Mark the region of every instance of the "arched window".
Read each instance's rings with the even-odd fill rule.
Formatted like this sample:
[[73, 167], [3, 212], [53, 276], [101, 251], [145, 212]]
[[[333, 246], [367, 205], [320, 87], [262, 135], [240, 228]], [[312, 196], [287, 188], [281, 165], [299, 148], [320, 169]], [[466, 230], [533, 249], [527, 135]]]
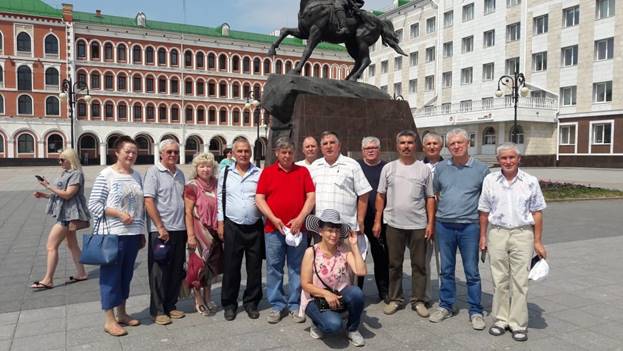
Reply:
[[236, 109], [232, 111], [232, 124], [235, 126], [240, 125], [240, 111]]
[[228, 124], [228, 120], [227, 111], [225, 108], [222, 108], [219, 112], [219, 124], [222, 125], [226, 125]]
[[249, 96], [251, 89], [251, 88], [250, 84], [246, 83], [244, 83], [243, 86], [243, 98], [245, 98]]
[[92, 72], [91, 73], [90, 88], [95, 90], [99, 90], [101, 87], [101, 77], [99, 72], [95, 71], [94, 71]]
[[322, 78], [326, 78], [325, 79], [329, 78], [329, 67], [328, 65], [324, 65], [322, 68]]
[[208, 84], [208, 95], [211, 96], [216, 96], [216, 85], [214, 81], [209, 81]]
[[81, 100], [77, 102], [77, 108], [76, 106], [77, 111], [77, 115], [79, 119], [86, 119], [87, 115], [87, 105], [85, 101], [83, 100]]
[[205, 82], [202, 80], [198, 80], [196, 83], [196, 95], [199, 96], [204, 96], [205, 94]]
[[236, 73], [240, 71], [240, 60], [239, 56], [233, 56], [232, 59], [232, 72], [236, 72]]
[[179, 81], [177, 78], [173, 77], [170, 81], [170, 94], [179, 94]]
[[104, 60], [107, 61], [113, 61], [113, 52], [114, 52], [112, 43], [111, 45], [109, 42], [104, 44]]
[[46, 69], [45, 74], [45, 83], [46, 87], [51, 87], [58, 88], [59, 84], [59, 73], [57, 69], [52, 67], [50, 67]]
[[45, 37], [44, 44], [44, 50], [46, 55], [58, 55], [59, 53], [58, 40], [54, 35], [50, 34]]
[[245, 109], [243, 112], [243, 124], [246, 125], [250, 125], [250, 113], [248, 109]]
[[166, 55], [167, 57], [166, 50], [163, 48], [159, 48], [157, 54], [158, 65], [162, 66], [166, 66]]
[[[4, 39], [2, 34], [0, 31], [0, 52], [3, 51], [3, 39]], [[3, 140], [1, 139], [0, 139], [1, 142]], [[3, 145], [3, 141], [1, 144]], [[4, 151], [0, 151], [1, 152], [2, 152]]]
[[127, 48], [125, 44], [118, 44], [117, 49], [117, 62], [123, 62], [123, 63], [127, 62]]
[[261, 86], [259, 84], [255, 84], [253, 88], [254, 99], [259, 100], [261, 99]]
[[227, 98], [227, 83], [223, 81], [222, 80], [219, 84], [219, 97], [226, 98]]
[[184, 54], [184, 67], [187, 68], [192, 68], [193, 66], [193, 55], [191, 51], [190, 50], [186, 50]]
[[18, 154], [25, 153], [30, 154], [34, 154], [35, 149], [35, 145], [34, 138], [31, 134], [25, 133], [22, 134], [18, 136], [17, 144], [17, 150]]
[[238, 82], [234, 82], [232, 85], [232, 98], [240, 98], [240, 85]]
[[127, 77], [124, 73], [120, 73], [117, 77], [117, 91], [127, 91]]
[[199, 68], [203, 69], [205, 64], [204, 61], [205, 61], [205, 57], [203, 53], [203, 52], [198, 51], [195, 56], [195, 60], [196, 68]]
[[311, 65], [310, 63], [306, 63], [304, 66], [303, 72], [303, 76], [310, 77], [311, 75]]
[[186, 123], [194, 123], [194, 111], [192, 106], [187, 106], [185, 110], [185, 119]]
[[22, 95], [18, 97], [18, 114], [23, 115], [31, 115], [33, 114], [33, 110], [32, 99], [30, 96], [26, 95]]
[[4, 146], [5, 142], [4, 137], [1, 133], [0, 135], [0, 154], [4, 154], [5, 150]]
[[220, 54], [219, 57], [219, 71], [226, 71], [227, 69], [227, 58], [225, 54]]
[[92, 60], [95, 59], [99, 60], [100, 58], [100, 45], [98, 42], [94, 41], [93, 41], [90, 46], [91, 54], [91, 58]]
[[158, 109], [158, 121], [161, 122], [167, 122], [167, 107], [165, 104], [161, 104]]
[[29, 53], [31, 52], [31, 37], [28, 33], [24, 32], [20, 32], [17, 36], [17, 50], [18, 52]]
[[496, 144], [496, 140], [495, 129], [492, 127], [486, 127], [483, 132], [483, 145], [494, 145]]
[[120, 102], [117, 106], [117, 120], [120, 121], [127, 121], [127, 106], [125, 102]]
[[139, 103], [135, 103], [133, 106], [133, 121], [136, 122], [142, 122], [143, 118], [142, 109], [142, 105]]
[[78, 59], [86, 59], [87, 54], [86, 53], [86, 42], [82, 40], [79, 40], [76, 45], [76, 54]]
[[249, 57], [244, 57], [242, 61], [242, 73], [247, 74], [249, 74], [251, 69], [251, 61]]
[[216, 55], [212, 53], [209, 53], [207, 57], [208, 59], [208, 61], [207, 68], [212, 70], [215, 69], [216, 69]]
[[285, 72], [286, 74], [292, 70], [292, 63], [290, 61], [286, 61], [285, 68]]
[[524, 144], [524, 132], [523, 128], [519, 125], [517, 125], [516, 128], [516, 138], [514, 141], [513, 136], [513, 128], [512, 126], [509, 132], [509, 140], [517, 144]]
[[175, 106], [171, 107], [170, 116], [172, 124], [173, 123], [178, 123], [179, 121], [179, 108], [176, 104]]
[[159, 77], [158, 78], [158, 93], [166, 94], [167, 92], [167, 83], [168, 81], [166, 77], [165, 76], [161, 76]]
[[155, 61], [155, 52], [153, 47], [147, 47], [145, 51], [145, 64], [153, 65]]
[[104, 89], [109, 90], [113, 90], [114, 88], [114, 76], [112, 72], [106, 72], [104, 76]]
[[46, 145], [47, 143], [47, 153], [58, 153], [62, 151], [63, 149], [63, 139], [61, 135], [55, 133], [48, 135]]
[[313, 66], [313, 76], [319, 78], [321, 77], [321, 74], [320, 65], [317, 64]]
[[33, 90], [32, 89], [32, 72], [29, 66], [23, 65], [18, 68], [17, 74], [18, 86], [18, 90], [27, 91]]
[[275, 64], [275, 74], [283, 74], [283, 62], [281, 60], [277, 60]]
[[148, 93], [153, 93], [155, 90], [155, 81], [153, 76], [150, 75], [145, 78], [145, 91]]
[[151, 104], [147, 104], [146, 109], [146, 119], [148, 122], [152, 122], [155, 121], [156, 116], [155, 113], [155, 107], [154, 105], [150, 103]]
[[48, 96], [45, 101], [46, 111], [46, 115], [49, 116], [59, 116], [60, 114], [59, 101], [57, 97], [53, 96]]
[[179, 54], [177, 50], [178, 49], [172, 49], [170, 52], [170, 66], [178, 66], [179, 64]]
[[4, 82], [4, 73], [3, 68], [4, 67], [0, 66], [0, 87], [2, 87]]
[[271, 63], [269, 59], [265, 59], [263, 63], [263, 73], [264, 75], [268, 75], [268, 74], [272, 73], [271, 70]]
[[114, 118], [114, 106], [112, 102], [111, 101], [107, 101], [104, 105], [104, 116], [105, 120], [113, 120]]
[[142, 48], [138, 45], [134, 45], [132, 49], [132, 62], [135, 64], [141, 64], [142, 62]]
[[86, 85], [87, 83], [87, 75], [85, 71], [80, 71], [77, 75], [77, 81]]
[[3, 115], [5, 113], [4, 104], [4, 98], [1, 94], [0, 97], [0, 115]]
[[214, 107], [210, 107], [208, 111], [208, 123], [211, 124], [216, 124], [216, 110]]
[[91, 102], [91, 119], [94, 120], [99, 120], [101, 117], [101, 105], [99, 101], [95, 101]]
[[197, 124], [205, 124], [205, 110], [203, 107], [199, 107], [197, 110]]
[[253, 61], [253, 74], [260, 74], [261, 72], [261, 61], [259, 58], [255, 58]]
[[193, 83], [192, 79], [187, 79], [185, 80], [184, 89], [184, 94], [187, 95], [193, 95]]
[[132, 85], [132, 90], [135, 92], [142, 92], [142, 78], [139, 74], [135, 74], [133, 77], [132, 81], [133, 87]]

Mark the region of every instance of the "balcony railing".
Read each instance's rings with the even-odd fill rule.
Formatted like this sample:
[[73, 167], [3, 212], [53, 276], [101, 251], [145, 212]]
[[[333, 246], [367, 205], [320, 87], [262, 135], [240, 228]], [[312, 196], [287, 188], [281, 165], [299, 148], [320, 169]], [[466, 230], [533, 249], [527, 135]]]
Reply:
[[[412, 112], [415, 118], [430, 117], [442, 115], [483, 111], [489, 111], [499, 109], [513, 108], [513, 102], [509, 96], [504, 98], [495, 98], [491, 100], [471, 101], [471, 103], [459, 103], [436, 105], [425, 106], [421, 108], [413, 108]], [[519, 98], [518, 108], [529, 109], [554, 110], [558, 108], [558, 99], [536, 97]]]

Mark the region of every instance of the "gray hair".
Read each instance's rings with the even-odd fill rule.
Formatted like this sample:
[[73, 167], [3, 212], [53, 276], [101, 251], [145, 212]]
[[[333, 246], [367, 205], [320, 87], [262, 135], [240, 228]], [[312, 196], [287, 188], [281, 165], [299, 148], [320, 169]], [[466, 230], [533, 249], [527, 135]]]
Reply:
[[197, 167], [200, 165], [206, 164], [212, 168], [212, 176], [216, 178], [219, 172], [219, 163], [215, 159], [214, 155], [209, 152], [201, 153], [197, 154], [193, 157], [192, 164], [192, 170], [190, 179], [195, 179], [197, 176]]
[[275, 151], [283, 149], [288, 149], [295, 150], [295, 146], [293, 142], [287, 137], [279, 137], [275, 143], [274, 149]]
[[455, 128], [447, 132], [446, 137], [446, 142], [448, 142], [451, 137], [456, 136], [462, 136], [465, 141], [469, 141], [470, 140], [467, 131], [461, 128]]
[[438, 134], [433, 132], [429, 132], [425, 134], [423, 138], [423, 144], [425, 144], [428, 140], [433, 139], [437, 141], [440, 145], [443, 145], [443, 138]]
[[499, 157], [502, 152], [510, 150], [514, 151], [517, 155], [517, 156], [521, 156], [521, 153], [518, 147], [515, 143], [510, 142], [506, 142], [499, 145], [496, 149], [496, 158]]
[[396, 143], [398, 143], [399, 142], [399, 138], [407, 136], [412, 137], [416, 142], [417, 144], [417, 134], [415, 131], [411, 130], [403, 130], [396, 134]]
[[368, 145], [368, 144], [372, 144], [376, 146], [380, 147], [380, 142], [379, 138], [372, 136], [367, 136], [362, 139], [361, 145], [362, 149]]
[[320, 135], [320, 140], [322, 143], [322, 139], [326, 137], [331, 135], [335, 137], [337, 141], [338, 144], [340, 144], [340, 141], [338, 136], [336, 132], [330, 131], [323, 131]]
[[159, 144], [159, 150], [162, 151], [166, 146], [174, 144], [179, 146], [179, 144], [176, 140], [171, 138], [169, 138], [162, 140]]
[[236, 136], [238, 137], [234, 138], [232, 145], [232, 153], [237, 143], [246, 143], [251, 149], [251, 144], [247, 138], [243, 136]]

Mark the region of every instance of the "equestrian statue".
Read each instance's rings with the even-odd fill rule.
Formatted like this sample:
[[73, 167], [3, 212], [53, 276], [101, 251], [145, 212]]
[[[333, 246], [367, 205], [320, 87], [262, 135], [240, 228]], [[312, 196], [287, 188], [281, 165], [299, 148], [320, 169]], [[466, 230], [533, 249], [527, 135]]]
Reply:
[[346, 79], [352, 81], [357, 81], [370, 63], [369, 48], [381, 37], [383, 45], [391, 47], [399, 54], [407, 56], [398, 44], [399, 40], [394, 30], [393, 24], [388, 20], [384, 20], [362, 9], [364, 0], [301, 0], [298, 16], [298, 28], [282, 28], [279, 37], [272, 45], [268, 51], [268, 55], [274, 56], [280, 44], [288, 35], [307, 40], [307, 43], [300, 60], [293, 69], [292, 73], [299, 74], [315, 48], [322, 41], [338, 44], [344, 43], [349, 54], [355, 61], [353, 68]]

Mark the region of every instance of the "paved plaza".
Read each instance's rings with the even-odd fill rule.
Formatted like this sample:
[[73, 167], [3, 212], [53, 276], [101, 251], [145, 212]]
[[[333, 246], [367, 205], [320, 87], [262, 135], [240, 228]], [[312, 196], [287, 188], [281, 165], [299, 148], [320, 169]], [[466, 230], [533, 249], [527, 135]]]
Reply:
[[[276, 325], [269, 325], [265, 319], [270, 309], [265, 299], [260, 307], [262, 315], [259, 320], [250, 320], [243, 311], [233, 322], [224, 321], [222, 310], [212, 317], [202, 317], [195, 313], [191, 299], [184, 300], [177, 306], [188, 313], [187, 317], [168, 326], [156, 326], [149, 317], [146, 253], [142, 250], [137, 261], [128, 307], [129, 312], [142, 320], [142, 326], [128, 329], [129, 336], [115, 338], [103, 333], [103, 315], [100, 309], [97, 267], [88, 266], [90, 280], [70, 285], [62, 284], [75, 272], [65, 244], [61, 248], [59, 265], [55, 277], [55, 289], [35, 292], [29, 286], [32, 281], [40, 279], [45, 271], [45, 248], [48, 232], [54, 220], [44, 214], [46, 200], [36, 200], [30, 193], [39, 189], [34, 173], [53, 179], [58, 175], [59, 167], [37, 168], [0, 168], [0, 350], [303, 350], [352, 349], [344, 335], [317, 340], [309, 338], [309, 321], [304, 324], [296, 324], [286, 319]], [[407, 308], [391, 316], [384, 315], [376, 297], [376, 289], [371, 275], [366, 278], [365, 292], [367, 305], [360, 330], [366, 341], [366, 350], [623, 350], [623, 272], [621, 264], [623, 200], [552, 202], [545, 212], [544, 241], [549, 254], [550, 275], [544, 282], [530, 283], [529, 304], [530, 314], [529, 341], [522, 343], [514, 342], [509, 333], [499, 337], [490, 336], [486, 331], [474, 331], [468, 322], [465, 282], [461, 269], [457, 270], [458, 288], [458, 315], [439, 324], [432, 324]], [[623, 190], [623, 170], [589, 170], [543, 168], [529, 171], [545, 179], [576, 182]], [[492, 288], [488, 263], [480, 265], [483, 288], [483, 305], [488, 312], [491, 308]], [[101, 167], [85, 167], [86, 183], [89, 187]], [[404, 274], [406, 293], [410, 293], [410, 275]], [[214, 291], [217, 304], [221, 286], [217, 284]], [[436, 270], [433, 265], [433, 285], [437, 284]], [[409, 272], [409, 262], [404, 262], [405, 272]], [[486, 316], [487, 327], [492, 321]], [[139, 166], [143, 173], [147, 166]]]

